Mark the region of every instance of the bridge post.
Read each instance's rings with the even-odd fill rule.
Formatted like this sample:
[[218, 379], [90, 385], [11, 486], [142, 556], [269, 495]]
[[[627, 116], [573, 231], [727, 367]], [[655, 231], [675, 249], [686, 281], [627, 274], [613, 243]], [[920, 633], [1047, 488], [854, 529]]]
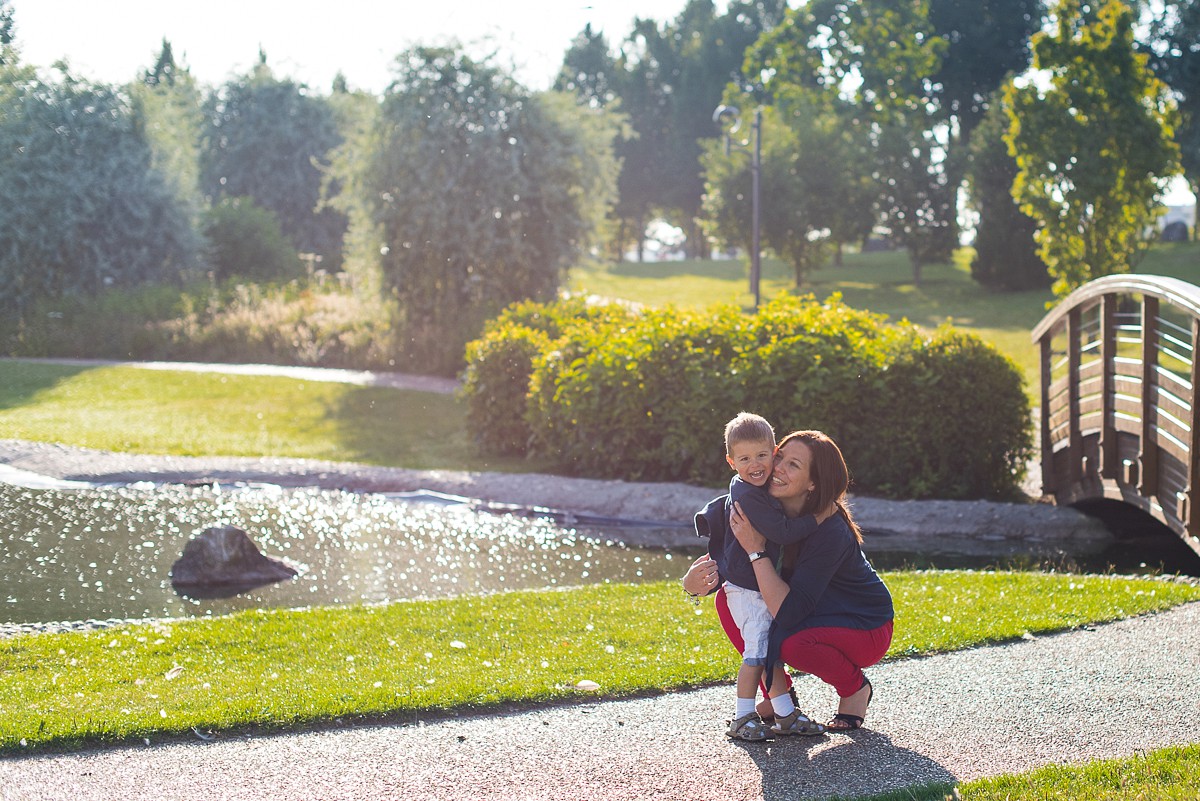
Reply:
[[1154, 428], [1154, 422], [1158, 400], [1157, 373], [1158, 356], [1155, 345], [1157, 337], [1157, 321], [1159, 313], [1159, 298], [1144, 294], [1142, 304], [1141, 387], [1142, 391], [1141, 418], [1139, 441], [1139, 494], [1148, 499], [1158, 496], [1158, 448]]
[[1200, 467], [1200, 416], [1197, 412], [1197, 403], [1200, 399], [1200, 336], [1200, 318], [1193, 318], [1191, 327], [1192, 339], [1192, 355], [1190, 369], [1191, 395], [1189, 399], [1192, 411], [1191, 425], [1190, 429], [1186, 487], [1178, 501], [1177, 515], [1187, 535], [1193, 538], [1193, 548], [1197, 537], [1200, 537], [1200, 515], [1194, 515], [1190, 501], [1196, 482], [1197, 471]]
[[1117, 433], [1115, 423], [1115, 403], [1116, 335], [1116, 316], [1117, 296], [1113, 294], [1105, 294], [1101, 297], [1100, 316], [1100, 353], [1102, 374], [1101, 383], [1101, 427], [1099, 437], [1100, 473], [1104, 479], [1117, 479], [1120, 474], [1118, 468]]
[[1070, 310], [1068, 317], [1068, 391], [1067, 395], [1068, 415], [1068, 460], [1066, 480], [1068, 484], [1078, 483], [1084, 474], [1082, 434], [1080, 430], [1080, 370], [1082, 358], [1081, 335], [1081, 313], [1079, 307], [1075, 307]]
[[1042, 487], [1043, 494], [1052, 494], [1059, 488], [1055, 477], [1053, 448], [1054, 444], [1051, 428], [1051, 409], [1050, 396], [1054, 353], [1051, 334], [1048, 333], [1039, 340], [1040, 350], [1040, 393], [1041, 397], [1040, 416], [1041, 441], [1040, 448]]

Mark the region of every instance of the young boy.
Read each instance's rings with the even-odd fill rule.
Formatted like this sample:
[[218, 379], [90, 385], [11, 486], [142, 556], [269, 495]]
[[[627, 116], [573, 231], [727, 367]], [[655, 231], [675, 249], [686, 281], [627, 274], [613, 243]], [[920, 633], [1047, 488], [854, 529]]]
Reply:
[[[751, 562], [766, 557], [779, 569], [780, 546], [798, 543], [814, 532], [818, 524], [812, 515], [791, 519], [785, 515], [780, 504], [770, 497], [767, 487], [774, 469], [775, 435], [768, 421], [758, 415], [742, 412], [727, 424], [724, 432], [727, 462], [735, 472], [730, 484], [724, 522], [726, 537], [710, 538], [710, 553], [725, 580], [724, 587], [730, 612], [744, 640], [743, 660], [738, 672], [735, 715], [726, 733], [731, 738], [753, 741], [765, 739], [772, 733], [779, 735], [815, 735], [824, 732], [824, 727], [805, 716], [795, 706], [783, 664], [768, 666], [776, 672], [772, 684], [779, 694], [770, 698], [776, 720], [769, 728], [756, 711], [756, 696], [765, 668], [768, 634], [772, 618], [759, 590]], [[767, 550], [748, 555], [729, 531], [728, 513], [737, 502], [752, 524], [768, 541]]]

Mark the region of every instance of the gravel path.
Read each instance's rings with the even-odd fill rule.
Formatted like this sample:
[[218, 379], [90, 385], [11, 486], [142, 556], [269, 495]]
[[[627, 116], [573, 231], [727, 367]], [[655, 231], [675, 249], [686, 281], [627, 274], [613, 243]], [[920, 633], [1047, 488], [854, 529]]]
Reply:
[[[1192, 689], [1200, 668], [1200, 602], [1167, 612], [1053, 636], [927, 658], [893, 661], [869, 671], [876, 690], [866, 729], [851, 733], [782, 740], [772, 744], [735, 744], [720, 733], [733, 699], [729, 686], [631, 700], [572, 704], [519, 712], [334, 729], [274, 736], [242, 736], [0, 761], [0, 799], [146, 800], [379, 799], [594, 799], [814, 799], [879, 792], [931, 781], [956, 782], [1054, 764], [1132, 755], [1169, 745], [1200, 742], [1199, 703]], [[810, 677], [798, 683], [802, 707], [815, 713], [830, 710], [831, 691]], [[728, 657], [721, 645], [713, 643], [713, 658]]]

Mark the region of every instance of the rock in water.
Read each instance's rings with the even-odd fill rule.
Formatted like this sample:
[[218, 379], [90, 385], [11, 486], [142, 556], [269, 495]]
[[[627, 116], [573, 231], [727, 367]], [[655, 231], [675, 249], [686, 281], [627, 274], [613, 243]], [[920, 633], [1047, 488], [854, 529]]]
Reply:
[[182, 555], [172, 566], [171, 576], [173, 585], [205, 587], [226, 586], [252, 587], [295, 577], [299, 572], [284, 562], [263, 555], [244, 530], [233, 526], [208, 528], [187, 544]]

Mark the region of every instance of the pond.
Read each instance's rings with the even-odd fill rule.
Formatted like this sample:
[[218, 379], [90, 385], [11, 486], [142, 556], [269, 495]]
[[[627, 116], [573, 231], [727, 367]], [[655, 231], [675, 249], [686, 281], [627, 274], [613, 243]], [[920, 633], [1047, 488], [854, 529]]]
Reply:
[[[679, 578], [707, 543], [689, 536], [686, 529], [645, 529], [605, 520], [604, 525], [574, 525], [558, 517], [488, 511], [428, 494], [411, 497], [254, 485], [241, 487], [160, 485], [151, 484], [66, 490], [26, 488], [0, 482], [0, 625], [215, 615], [250, 608], [293, 607], [433, 598], [531, 588], [564, 587], [603, 582], [639, 582]], [[965, 539], [945, 541], [936, 552], [915, 553], [889, 549], [886, 536], [868, 536], [867, 552], [877, 569], [988, 568], [1147, 574], [1161, 572], [1200, 575], [1200, 559], [1161, 525], [1159, 533], [1124, 536], [1100, 552], [1020, 551], [1031, 546], [1013, 543], [996, 553], [964, 553]], [[289, 561], [301, 570], [297, 578], [221, 597], [202, 597], [177, 591], [169, 580], [172, 566], [190, 539], [211, 526], [232, 525], [245, 530], [263, 553]]]
[[[217, 615], [247, 608], [288, 607], [440, 597], [518, 589], [677, 578], [704, 543], [687, 550], [630, 546], [598, 530], [567, 526], [550, 519], [479, 511], [466, 506], [324, 490], [286, 490], [262, 485], [250, 488], [139, 486], [61, 491], [30, 489], [0, 483], [0, 623], [17, 623]], [[170, 569], [188, 541], [206, 528], [229, 524], [244, 529], [264, 554], [289, 561], [302, 571], [296, 579], [263, 586], [228, 597], [193, 597], [176, 592], [170, 581]]]

